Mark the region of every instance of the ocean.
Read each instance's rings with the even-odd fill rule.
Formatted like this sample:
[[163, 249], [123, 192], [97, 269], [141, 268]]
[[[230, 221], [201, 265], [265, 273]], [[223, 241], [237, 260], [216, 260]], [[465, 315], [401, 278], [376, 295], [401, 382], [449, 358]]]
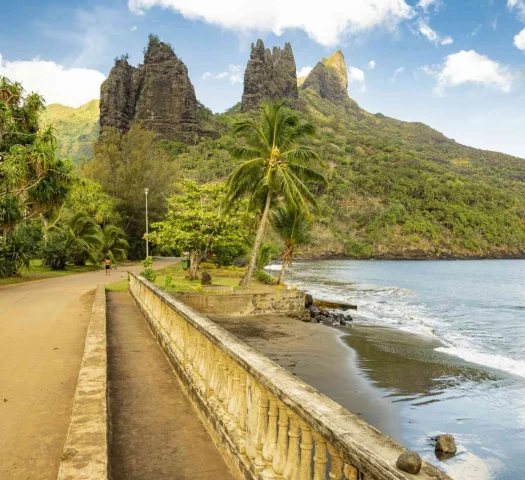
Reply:
[[[437, 465], [458, 480], [478, 479], [517, 480], [525, 479], [525, 260], [423, 261], [384, 261], [314, 260], [295, 262], [287, 273], [287, 283], [303, 288], [318, 298], [348, 302], [358, 306], [352, 327], [345, 330], [341, 340], [357, 353], [357, 366], [399, 415], [399, 428], [386, 433], [407, 447], [418, 451], [425, 459]], [[440, 433], [453, 433], [459, 445], [457, 457], [445, 460], [438, 460], [433, 453], [432, 437]], [[372, 409], [366, 420], [373, 424], [375, 416]], [[376, 408], [384, 408], [384, 403], [378, 402]], [[353, 405], [344, 405], [351, 410]]]

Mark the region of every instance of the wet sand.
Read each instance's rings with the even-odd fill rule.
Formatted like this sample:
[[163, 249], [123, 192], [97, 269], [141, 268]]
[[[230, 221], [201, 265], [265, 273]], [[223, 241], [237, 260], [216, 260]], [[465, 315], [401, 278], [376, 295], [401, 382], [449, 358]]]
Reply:
[[[523, 424], [525, 401], [512, 386], [509, 377], [496, 370], [477, 366], [434, 350], [442, 344], [435, 339], [389, 328], [356, 325], [339, 329], [277, 316], [234, 318], [214, 316], [215, 321], [241, 339], [406, 447], [418, 451], [424, 459], [443, 469], [456, 480], [483, 480], [487, 479], [510, 480], [525, 479], [525, 467], [522, 460], [525, 450], [525, 430]], [[453, 433], [458, 443], [458, 453], [455, 458], [441, 461], [434, 456], [432, 438], [439, 433]], [[493, 432], [504, 426], [510, 435], [503, 451], [494, 451], [489, 448]], [[489, 402], [486, 393], [489, 389], [492, 397], [498, 391], [498, 406]]]

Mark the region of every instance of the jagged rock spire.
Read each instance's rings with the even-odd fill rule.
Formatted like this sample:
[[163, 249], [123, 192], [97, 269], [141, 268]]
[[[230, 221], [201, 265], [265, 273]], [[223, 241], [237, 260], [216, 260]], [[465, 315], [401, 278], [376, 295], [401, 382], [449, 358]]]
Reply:
[[322, 97], [334, 101], [338, 101], [345, 100], [348, 96], [348, 86], [347, 69], [343, 53], [339, 49], [329, 58], [325, 58], [317, 64], [304, 81], [301, 86], [302, 89], [310, 88], [316, 92]]
[[163, 138], [191, 144], [197, 131], [197, 103], [194, 88], [189, 78], [187, 69], [183, 62], [177, 58], [171, 47], [154, 37], [150, 37], [150, 41], [144, 57], [144, 64], [137, 67], [130, 66], [125, 58], [117, 60], [107, 79], [101, 85], [100, 116], [101, 133], [107, 127], [114, 127], [124, 132], [128, 131], [133, 121], [140, 121], [144, 127], [157, 133]]
[[251, 52], [244, 78], [244, 90], [242, 98], [242, 111], [246, 112], [257, 108], [263, 100], [289, 99], [292, 107], [298, 99], [298, 93], [295, 61], [291, 45], [287, 42], [283, 50], [275, 46], [272, 51], [265, 48], [263, 41], [259, 39], [256, 43], [251, 45]]

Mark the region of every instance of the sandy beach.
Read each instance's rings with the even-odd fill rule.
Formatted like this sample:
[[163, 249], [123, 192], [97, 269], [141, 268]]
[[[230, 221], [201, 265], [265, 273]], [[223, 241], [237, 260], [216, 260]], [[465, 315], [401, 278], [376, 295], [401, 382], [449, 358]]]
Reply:
[[[434, 350], [442, 345], [438, 340], [390, 328], [353, 325], [343, 328], [335, 328], [285, 317], [267, 316], [236, 318], [212, 315], [214, 321], [294, 374], [408, 448], [417, 450], [425, 460], [439, 467], [458, 480], [486, 480], [494, 478], [493, 471], [498, 470], [498, 478], [513, 480], [525, 477], [522, 467], [516, 464], [508, 473], [502, 472], [505, 462], [520, 457], [519, 446], [509, 437], [506, 451], [491, 451], [485, 447], [484, 437], [490, 438], [493, 422], [499, 425], [507, 421], [512, 432], [512, 410], [505, 419], [500, 413], [497, 418], [491, 417], [479, 402], [485, 388], [507, 387], [507, 377], [498, 371], [477, 366]], [[432, 438], [441, 433], [453, 433], [458, 441], [458, 454], [453, 458], [441, 461], [434, 454]], [[508, 398], [502, 396], [501, 402], [511, 402]], [[501, 388], [502, 395], [508, 395], [508, 390]]]

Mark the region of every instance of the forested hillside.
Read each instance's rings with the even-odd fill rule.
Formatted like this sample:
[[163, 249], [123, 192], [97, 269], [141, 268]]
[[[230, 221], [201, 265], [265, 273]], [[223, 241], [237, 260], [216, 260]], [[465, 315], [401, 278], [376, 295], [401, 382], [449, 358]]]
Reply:
[[52, 104], [47, 106], [40, 119], [42, 124], [51, 124], [55, 127], [60, 156], [71, 158], [76, 164], [84, 158], [92, 158], [92, 152], [93, 144], [98, 139], [99, 127], [99, 100], [93, 100], [88, 103], [76, 109], [58, 104]]
[[[512, 257], [525, 255], [525, 161], [511, 156], [463, 146], [421, 123], [408, 123], [364, 111], [352, 99], [334, 103], [308, 88], [300, 91], [299, 110], [317, 125], [317, 136], [309, 141], [317, 148], [326, 165], [330, 182], [327, 191], [319, 192], [322, 211], [315, 228], [314, 243], [304, 255], [345, 254], [354, 257], [410, 258], [451, 257]], [[190, 146], [163, 140], [158, 145], [170, 156], [175, 178], [187, 177], [202, 182], [226, 178], [234, 165], [228, 153], [233, 141], [230, 128], [234, 121], [245, 116], [238, 105], [226, 113], [208, 119], [209, 128], [215, 128], [215, 138], [201, 137], [197, 144]], [[61, 152], [76, 159], [82, 155], [91, 156], [90, 143], [96, 136], [97, 101], [75, 110], [53, 105], [48, 108], [46, 120], [55, 123]]]

